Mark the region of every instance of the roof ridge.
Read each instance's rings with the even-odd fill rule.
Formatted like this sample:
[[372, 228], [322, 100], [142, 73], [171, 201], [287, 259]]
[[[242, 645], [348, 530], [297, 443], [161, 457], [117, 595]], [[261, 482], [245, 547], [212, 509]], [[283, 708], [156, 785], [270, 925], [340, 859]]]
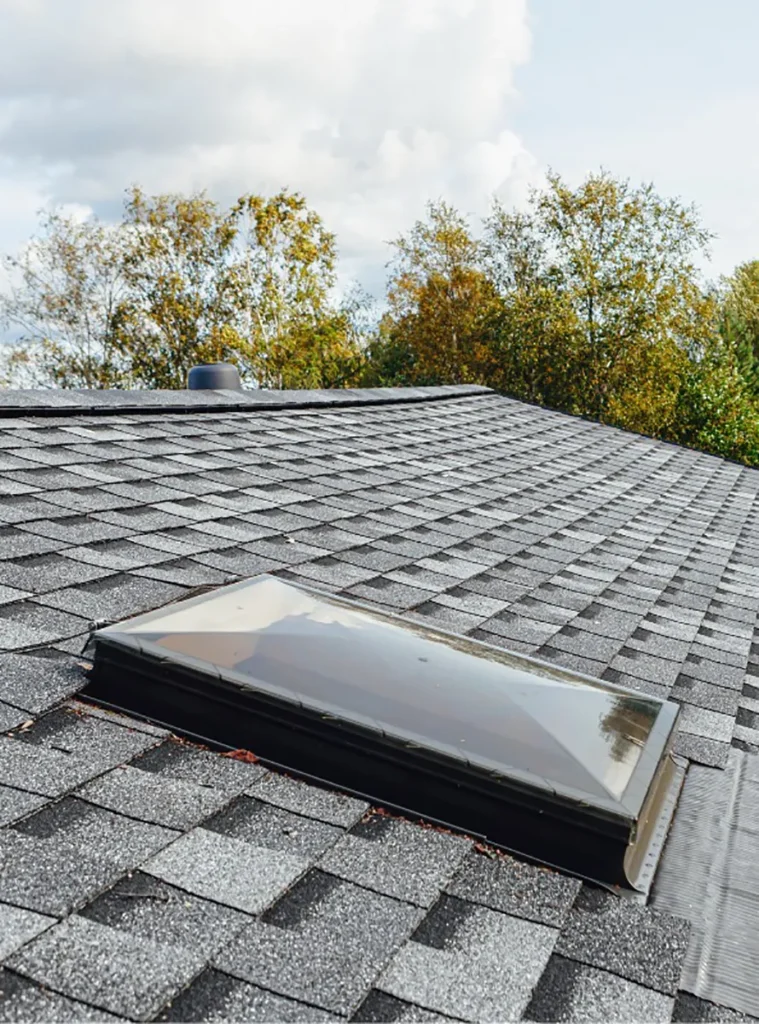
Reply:
[[366, 389], [314, 389], [274, 391], [254, 389], [240, 391], [220, 390], [162, 390], [8, 389], [0, 390], [0, 418], [23, 416], [58, 416], [68, 412], [80, 414], [110, 415], [168, 412], [237, 412], [261, 409], [271, 410], [324, 408], [426, 402], [489, 394], [494, 394], [492, 389], [480, 385], [458, 384], [426, 387], [389, 387]]

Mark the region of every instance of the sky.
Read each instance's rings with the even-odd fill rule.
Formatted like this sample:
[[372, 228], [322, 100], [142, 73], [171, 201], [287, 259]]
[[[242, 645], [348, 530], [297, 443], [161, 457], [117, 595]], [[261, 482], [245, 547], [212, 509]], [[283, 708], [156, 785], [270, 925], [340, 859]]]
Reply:
[[759, 38], [759, 0], [638, 0], [635, 5], [603, 0], [134, 0], [0, 0], [0, 251], [15, 251], [34, 232], [39, 208], [63, 205], [81, 215], [118, 220], [125, 189], [136, 182], [149, 192], [204, 190], [224, 204], [245, 192], [271, 193], [284, 186], [302, 191], [338, 238], [342, 282], [357, 280], [376, 295], [382, 291], [391, 239], [410, 227], [430, 199], [446, 198], [475, 219], [485, 213], [493, 196], [519, 206], [550, 166], [574, 185], [601, 166], [619, 176], [654, 182], [659, 191], [698, 204], [705, 225], [717, 233], [709, 275], [728, 273], [738, 262], [759, 257], [759, 75], [752, 50]]

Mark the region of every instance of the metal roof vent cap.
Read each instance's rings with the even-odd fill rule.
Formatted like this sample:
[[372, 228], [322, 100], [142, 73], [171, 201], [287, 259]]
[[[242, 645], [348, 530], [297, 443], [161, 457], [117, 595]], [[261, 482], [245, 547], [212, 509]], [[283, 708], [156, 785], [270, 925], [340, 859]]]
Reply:
[[191, 368], [188, 374], [187, 386], [191, 390], [241, 390], [241, 384], [238, 370], [233, 364], [218, 363], [199, 365]]

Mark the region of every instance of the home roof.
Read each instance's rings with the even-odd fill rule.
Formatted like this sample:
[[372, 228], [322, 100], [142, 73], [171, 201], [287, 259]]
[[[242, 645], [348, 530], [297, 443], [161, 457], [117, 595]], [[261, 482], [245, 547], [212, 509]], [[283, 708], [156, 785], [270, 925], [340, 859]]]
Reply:
[[[755, 631], [759, 600], [759, 471], [468, 387], [350, 392], [238, 393], [4, 392], [0, 400], [0, 738], [0, 1019], [333, 1020], [740, 1020], [759, 1013], [756, 923], [759, 665]], [[250, 755], [220, 753], [173, 737], [163, 728], [92, 707], [77, 697], [85, 682], [79, 653], [94, 623], [123, 619], [189, 593], [261, 572], [312, 585], [682, 704], [677, 749], [691, 764], [652, 897], [645, 906], [494, 851], [472, 838], [394, 817], [359, 800], [266, 769]]]

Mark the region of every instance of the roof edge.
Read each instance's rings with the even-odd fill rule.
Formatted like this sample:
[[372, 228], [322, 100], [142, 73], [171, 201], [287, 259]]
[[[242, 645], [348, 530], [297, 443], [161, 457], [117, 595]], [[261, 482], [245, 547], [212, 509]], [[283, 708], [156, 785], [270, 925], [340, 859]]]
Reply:
[[426, 402], [481, 395], [494, 394], [492, 389], [478, 385], [461, 384], [425, 387], [394, 387], [367, 389], [271, 390], [255, 389], [238, 391], [148, 390], [140, 391], [114, 390], [56, 389], [0, 390], [0, 417], [59, 416], [63, 414], [114, 415], [165, 412], [236, 412], [262, 410], [304, 409]]

